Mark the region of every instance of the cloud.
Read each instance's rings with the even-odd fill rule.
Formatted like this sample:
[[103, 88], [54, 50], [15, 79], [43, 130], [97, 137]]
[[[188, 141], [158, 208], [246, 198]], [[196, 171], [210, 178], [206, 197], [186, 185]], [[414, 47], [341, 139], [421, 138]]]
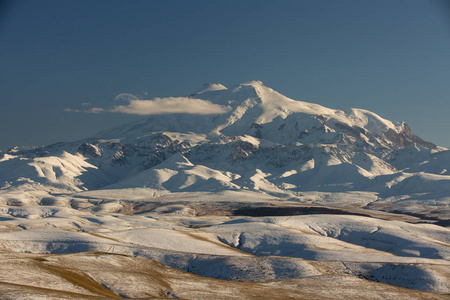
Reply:
[[87, 110], [84, 110], [84, 112], [91, 113], [98, 113], [105, 112], [106, 110], [102, 108], [98, 108], [94, 107], [95, 108], [91, 108]]
[[67, 112], [82, 112], [78, 109], [65, 108], [64, 111]]
[[222, 114], [227, 112], [229, 108], [209, 102], [205, 100], [185, 97], [169, 97], [167, 98], [155, 98], [152, 100], [140, 100], [136, 99], [130, 100], [128, 104], [115, 107], [108, 111], [128, 114], [145, 115], [160, 114], [181, 113], [205, 115], [210, 114]]
[[[231, 107], [218, 105], [206, 100], [186, 97], [176, 97], [156, 98], [149, 100], [144, 100], [142, 96], [125, 93], [121, 93], [114, 98], [115, 101], [119, 101], [126, 102], [126, 104], [113, 106], [112, 108], [102, 108], [94, 107], [87, 109], [75, 109], [67, 108], [63, 110], [67, 112], [88, 113], [92, 113], [96, 114], [106, 112], [140, 115], [148, 115], [169, 114], [178, 113], [203, 115], [214, 114], [222, 114], [229, 111]], [[90, 103], [81, 103], [85, 107], [90, 105]]]
[[99, 113], [108, 111], [102, 108], [98, 108], [94, 107], [86, 110], [75, 109], [69, 108], [65, 108], [64, 111], [67, 112], [84, 113]]
[[143, 99], [140, 96], [127, 93], [122, 93], [118, 95], [114, 98], [115, 101], [119, 101], [123, 100], [126, 101], [139, 100]]

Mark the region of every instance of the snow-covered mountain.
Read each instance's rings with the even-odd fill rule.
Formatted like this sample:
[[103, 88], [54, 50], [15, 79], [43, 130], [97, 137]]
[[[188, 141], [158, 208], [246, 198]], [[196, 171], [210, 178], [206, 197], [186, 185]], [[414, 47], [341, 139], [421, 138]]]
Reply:
[[449, 150], [439, 147], [414, 135], [406, 124], [387, 120], [369, 111], [361, 109], [330, 109], [317, 104], [289, 99], [258, 81], [251, 81], [228, 89], [220, 84], [207, 84], [192, 94], [190, 98], [204, 100], [226, 108], [226, 113], [213, 115], [173, 114], [153, 115], [136, 122], [114, 128], [77, 142], [63, 143], [32, 149], [13, 149], [5, 153], [0, 160], [0, 183], [3, 195], [19, 190], [54, 192], [72, 192], [134, 188], [146, 189], [154, 196], [180, 192], [205, 192], [225, 190], [245, 190], [285, 198], [303, 198], [310, 192], [331, 193], [364, 192], [375, 196], [377, 203], [367, 200], [364, 204], [379, 207], [382, 199], [389, 199], [388, 203], [399, 201], [412, 201], [416, 204], [437, 206], [448, 210], [450, 190], [450, 169]]
[[228, 89], [220, 84], [205, 85], [187, 97], [174, 98], [177, 102], [204, 103], [220, 109], [221, 114], [211, 115], [184, 113], [153, 115], [136, 122], [117, 127], [76, 142], [60, 143], [38, 148], [14, 148], [0, 155], [0, 298], [90, 299], [96, 297], [215, 299], [286, 298], [329, 298], [344, 299], [359, 297], [371, 299], [447, 299], [450, 291], [450, 151], [416, 137], [406, 124], [393, 122], [363, 109], [337, 110], [288, 98], [254, 80]]

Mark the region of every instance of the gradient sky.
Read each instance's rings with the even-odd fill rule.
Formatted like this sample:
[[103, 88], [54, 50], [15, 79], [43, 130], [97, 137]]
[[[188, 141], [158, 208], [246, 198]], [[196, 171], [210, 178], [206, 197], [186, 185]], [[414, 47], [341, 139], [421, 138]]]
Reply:
[[442, 146], [450, 147], [450, 1], [415, 0], [339, 1], [245, 1], [125, 1], [55, 0], [25, 1], [0, 1], [0, 150], [16, 145], [43, 145], [61, 141], [71, 141], [87, 137], [99, 131], [143, 117], [114, 113], [95, 114], [68, 112], [64, 108], [100, 107], [110, 107], [119, 93], [147, 94], [148, 98], [186, 95], [207, 82], [219, 82], [229, 87], [250, 80], [261, 80], [268, 86], [291, 98], [316, 103], [333, 108], [357, 107], [367, 109], [393, 121], [404, 121], [422, 138]]

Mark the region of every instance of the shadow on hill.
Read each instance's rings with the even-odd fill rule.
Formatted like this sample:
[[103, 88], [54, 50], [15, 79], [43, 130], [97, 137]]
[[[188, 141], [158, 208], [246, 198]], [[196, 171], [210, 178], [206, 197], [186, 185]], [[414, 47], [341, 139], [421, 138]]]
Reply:
[[331, 208], [321, 207], [249, 207], [245, 208], [240, 208], [233, 211], [233, 216], [249, 216], [254, 217], [277, 216], [286, 216], [299, 215], [322, 214], [350, 215], [363, 216], [370, 217], [370, 215], [346, 211], [344, 210]]

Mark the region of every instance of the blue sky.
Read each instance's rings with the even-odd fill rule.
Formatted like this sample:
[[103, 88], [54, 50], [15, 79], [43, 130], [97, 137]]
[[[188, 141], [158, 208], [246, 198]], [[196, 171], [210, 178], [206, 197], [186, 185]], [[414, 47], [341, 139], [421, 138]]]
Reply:
[[207, 82], [219, 82], [228, 86], [251, 80], [261, 80], [268, 86], [291, 98], [316, 103], [333, 108], [357, 107], [367, 109], [393, 121], [404, 121], [422, 138], [442, 146], [450, 147], [450, 5], [445, 1], [418, 0], [336, 1], [315, 0], [311, 1], [125, 1], [49, 0], [31, 1], [0, 1], [0, 150], [16, 145], [43, 145], [60, 141], [71, 141], [90, 136], [99, 131], [143, 117], [114, 113], [91, 114], [68, 112], [64, 108], [81, 108], [83, 103], [89, 103], [94, 107], [110, 107], [119, 93], [147, 94], [147, 98], [185, 95]]

